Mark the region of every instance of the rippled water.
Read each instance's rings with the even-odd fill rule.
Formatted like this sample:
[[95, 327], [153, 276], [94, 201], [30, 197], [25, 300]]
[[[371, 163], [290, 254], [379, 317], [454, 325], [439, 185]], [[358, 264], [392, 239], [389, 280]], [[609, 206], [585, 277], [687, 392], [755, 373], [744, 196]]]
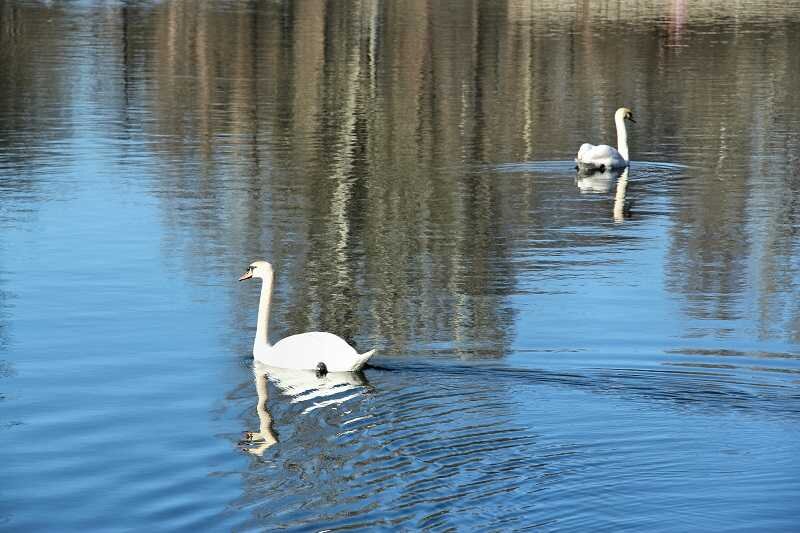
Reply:
[[[800, 529], [800, 236], [800, 5], [796, 2], [550, 2], [1, 2], [0, 7], [0, 276], [0, 530], [330, 530], [347, 529], [788, 531]], [[270, 337], [326, 329], [378, 354], [364, 373], [321, 376], [253, 367], [251, 353], [258, 289], [235, 280], [255, 258], [270, 259], [278, 272]], [[622, 104], [633, 108], [630, 170], [622, 175], [576, 176], [571, 160], [581, 142], [614, 142], [613, 111]]]

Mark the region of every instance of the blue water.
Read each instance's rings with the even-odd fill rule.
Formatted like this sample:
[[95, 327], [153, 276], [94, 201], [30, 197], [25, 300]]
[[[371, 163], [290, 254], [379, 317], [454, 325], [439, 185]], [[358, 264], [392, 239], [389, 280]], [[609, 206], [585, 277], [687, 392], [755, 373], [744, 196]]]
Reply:
[[[800, 523], [800, 393], [800, 240], [798, 236], [800, 81], [793, 50], [800, 48], [800, 6], [746, 2], [712, 11], [702, 2], [623, 3], [631, 9], [590, 11], [566, 4], [423, 2], [345, 4], [205, 2], [47, 4], [0, 2], [0, 463], [0, 529], [11, 531], [294, 530], [794, 531]], [[254, 367], [251, 352], [259, 287], [235, 281], [253, 259], [269, 259], [277, 269], [270, 337], [326, 329], [378, 354], [364, 373], [320, 376]], [[638, 122], [629, 131], [633, 164], [625, 177], [576, 177], [571, 160], [580, 142], [614, 142], [612, 111], [621, 104], [634, 108]], [[621, 56], [631, 73], [620, 77], [610, 69]]]

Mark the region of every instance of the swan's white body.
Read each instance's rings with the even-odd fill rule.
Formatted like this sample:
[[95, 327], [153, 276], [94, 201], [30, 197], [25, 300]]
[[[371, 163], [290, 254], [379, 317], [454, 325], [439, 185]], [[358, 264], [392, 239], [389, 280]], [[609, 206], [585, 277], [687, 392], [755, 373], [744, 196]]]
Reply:
[[615, 114], [615, 122], [617, 133], [617, 149], [607, 145], [593, 145], [587, 142], [581, 145], [575, 160], [579, 167], [588, 170], [622, 169], [629, 165], [629, 156], [625, 118], [634, 122], [631, 109], [623, 107], [617, 110]]
[[277, 368], [304, 370], [318, 370], [321, 362], [325, 366], [326, 372], [350, 372], [360, 370], [373, 354], [375, 350], [360, 354], [345, 341], [336, 335], [325, 332], [310, 332], [289, 336], [272, 345], [268, 341], [267, 333], [273, 278], [273, 269], [267, 261], [256, 261], [250, 265], [247, 272], [239, 279], [261, 278], [263, 280], [259, 305], [256, 332], [253, 349], [254, 358], [262, 364]]
[[308, 332], [289, 336], [272, 345], [267, 342], [263, 343], [255, 343], [253, 351], [254, 357], [259, 362], [269, 366], [286, 369], [295, 369], [316, 370], [319, 363], [324, 363], [328, 372], [350, 372], [360, 370], [373, 354], [375, 350], [360, 354], [343, 339], [331, 333], [325, 332]]

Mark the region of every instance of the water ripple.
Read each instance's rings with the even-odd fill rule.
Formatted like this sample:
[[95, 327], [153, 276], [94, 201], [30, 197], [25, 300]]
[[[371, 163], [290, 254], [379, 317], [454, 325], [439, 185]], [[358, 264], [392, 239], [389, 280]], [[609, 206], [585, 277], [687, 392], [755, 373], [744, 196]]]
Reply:
[[[250, 510], [254, 524], [298, 530], [320, 525], [330, 529], [377, 528], [449, 529], [457, 524], [480, 528], [527, 529], [533, 522], [544, 528], [580, 528], [599, 525], [589, 509], [598, 504], [599, 494], [608, 493], [610, 505], [655, 473], [663, 484], [681, 487], [695, 458], [689, 451], [676, 463], [658, 451], [682, 444], [698, 449], [706, 445], [692, 432], [683, 435], [658, 431], [664, 422], [646, 417], [636, 424], [627, 423], [643, 416], [639, 406], [650, 402], [663, 407], [666, 419], [688, 413], [687, 425], [710, 412], [750, 412], [752, 416], [774, 415], [775, 406], [784, 406], [779, 416], [798, 415], [796, 394], [782, 387], [755, 383], [724, 373], [665, 369], [589, 368], [584, 372], [557, 372], [490, 365], [432, 364], [405, 360], [402, 364], [380, 363], [345, 387], [352, 393], [341, 395], [342, 384], [327, 386], [308, 373], [306, 386], [270, 378], [269, 407], [279, 439], [254, 462], [244, 478], [245, 494], [235, 507]], [[669, 491], [661, 495], [667, 500], [648, 502], [643, 493], [639, 503], [644, 509], [664, 504], [671, 513], [677, 509]], [[607, 421], [604, 430], [597, 426], [595, 408], [609, 402], [618, 406], [614, 412], [601, 408]], [[723, 480], [739, 474], [719, 464], [712, 477]], [[770, 478], [769, 483], [785, 487], [790, 481]], [[603, 472], [618, 471], [611, 480]], [[758, 479], [739, 481], [758, 484]]]

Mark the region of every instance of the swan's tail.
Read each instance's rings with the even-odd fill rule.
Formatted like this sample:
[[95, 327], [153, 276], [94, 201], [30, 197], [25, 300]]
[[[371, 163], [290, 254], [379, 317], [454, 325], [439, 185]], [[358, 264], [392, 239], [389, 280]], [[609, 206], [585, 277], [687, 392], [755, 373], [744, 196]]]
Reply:
[[360, 370], [374, 354], [377, 350], [373, 349], [369, 351], [359, 355], [357, 360], [353, 366], [352, 371]]

